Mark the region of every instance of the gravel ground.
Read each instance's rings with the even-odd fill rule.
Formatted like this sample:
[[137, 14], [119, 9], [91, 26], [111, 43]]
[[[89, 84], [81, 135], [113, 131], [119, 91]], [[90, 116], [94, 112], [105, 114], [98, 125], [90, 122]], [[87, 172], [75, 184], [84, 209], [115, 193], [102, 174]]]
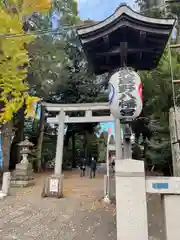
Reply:
[[37, 181], [35, 186], [24, 189], [13, 189], [10, 196], [3, 201], [0, 202], [0, 240], [10, 240], [14, 239], [21, 240], [43, 240], [47, 239], [56, 240], [78, 240], [86, 237], [86, 240], [94, 239], [101, 240], [116, 240], [115, 221], [115, 209], [113, 205], [107, 207], [102, 204], [100, 200], [103, 190], [103, 178], [91, 179], [86, 178], [84, 179], [76, 175], [67, 174], [67, 175], [64, 181], [64, 193], [65, 197], [63, 199], [41, 198], [41, 193], [44, 180], [46, 176], [38, 177]]
[[[116, 240], [116, 232], [115, 209], [114, 205], [104, 206], [101, 200], [103, 192], [103, 177], [100, 173], [96, 179], [81, 178], [75, 173], [68, 172], [70, 173], [65, 174], [64, 187], [64, 193], [65, 197], [61, 199], [45, 198], [41, 198], [41, 194], [43, 183], [47, 175], [45, 174], [36, 175], [36, 186], [23, 189], [11, 189], [11, 196], [0, 202], [0, 240], [43, 240], [47, 239], [56, 240], [78, 240], [82, 239], [91, 240]], [[148, 196], [149, 227], [150, 240], [164, 240], [162, 229], [162, 212], [160, 198], [157, 196]]]

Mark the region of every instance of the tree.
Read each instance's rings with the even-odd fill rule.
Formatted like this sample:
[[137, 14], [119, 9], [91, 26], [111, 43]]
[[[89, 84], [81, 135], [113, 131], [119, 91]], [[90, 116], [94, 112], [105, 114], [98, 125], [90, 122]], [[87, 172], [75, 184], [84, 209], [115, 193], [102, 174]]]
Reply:
[[1, 79], [0, 86], [1, 90], [0, 103], [0, 119], [2, 126], [2, 135], [4, 162], [7, 169], [9, 158], [9, 154], [12, 137], [12, 128], [13, 124], [8, 122], [13, 119], [14, 114], [20, 110], [22, 106], [28, 118], [34, 114], [33, 105], [39, 98], [31, 96], [28, 92], [29, 87], [27, 80], [27, 70], [29, 62], [29, 58], [26, 46], [36, 38], [32, 35], [26, 35], [24, 31], [24, 21], [23, 19], [26, 14], [37, 10], [41, 10], [50, 6], [50, 4], [47, 0], [41, 1], [41, 5], [37, 4], [32, 1], [17, 1], [13, 0], [9, 2], [5, 0], [0, 2], [0, 28], [1, 34], [5, 35], [0, 37], [0, 73]]
[[[31, 92], [37, 96], [41, 97], [45, 101], [53, 99], [57, 102], [60, 97], [57, 93], [62, 86], [65, 82], [68, 77], [69, 63], [69, 58], [67, 53], [65, 49], [67, 44], [68, 39], [70, 39], [72, 35], [72, 31], [67, 32], [62, 25], [75, 25], [79, 19], [77, 16], [77, 3], [73, 0], [69, 0], [67, 5], [67, 1], [54, 1], [50, 10], [46, 15], [34, 14], [27, 20], [27, 25], [30, 29], [37, 30], [46, 31], [42, 35], [40, 34], [32, 44], [28, 46], [29, 54], [31, 57], [30, 65], [28, 71], [28, 81], [31, 87]], [[42, 131], [38, 131], [40, 132], [37, 149], [37, 160], [40, 170], [42, 142], [43, 136]], [[43, 129], [44, 121], [42, 117], [40, 119], [39, 129]], [[44, 111], [41, 109], [41, 113]], [[56, 18], [54, 21], [54, 16]]]
[[[34, 29], [41, 26], [41, 27], [47, 34], [39, 35], [33, 43], [34, 44], [29, 45], [29, 52], [31, 59], [28, 75], [28, 79], [31, 86], [32, 93], [46, 101], [54, 103], [79, 103], [83, 102], [106, 101], [107, 99], [107, 92], [102, 91], [107, 80], [107, 75], [97, 78], [94, 75], [88, 71], [87, 64], [84, 58], [80, 44], [74, 29], [70, 27], [65, 27], [68, 25], [74, 25], [80, 22], [79, 18], [77, 16], [77, 5], [73, 0], [69, 0], [67, 5], [65, 1], [57, 2], [55, 0], [53, 7], [43, 20], [40, 15], [35, 14], [28, 20], [33, 22]], [[66, 133], [64, 145], [66, 149], [67, 149], [71, 136], [73, 139], [78, 135], [75, 133], [87, 134], [92, 133], [94, 128], [98, 123], [93, 124], [68, 124], [68, 128]], [[54, 30], [49, 30], [50, 26], [52, 29], [52, 18], [55, 13], [59, 23]], [[39, 144], [38, 149], [42, 148]], [[42, 121], [40, 121], [40, 125], [42, 125]], [[40, 154], [37, 158], [40, 159]], [[63, 14], [59, 14], [62, 12], [63, 10]], [[76, 113], [70, 113], [71, 115]], [[75, 166], [75, 161], [73, 165]]]
[[[144, 152], [143, 157], [150, 166], [154, 165], [158, 166], [162, 165], [160, 170], [166, 171], [162, 168], [169, 168], [169, 175], [171, 171], [171, 152], [169, 130], [169, 109], [173, 106], [172, 83], [172, 79], [170, 65], [169, 55], [167, 49], [166, 49], [157, 68], [149, 72], [142, 72], [140, 73], [143, 84], [144, 107], [142, 115], [143, 118], [141, 118], [135, 122], [134, 130], [138, 139], [138, 144], [143, 143], [144, 147]], [[156, 8], [152, 9], [152, 7], [148, 9], [147, 4], [150, 2], [145, 0], [140, 1], [138, 0], [136, 1], [139, 5], [141, 10], [144, 15], [160, 17], [165, 16], [175, 14], [179, 19], [179, 15], [178, 11], [172, 10], [175, 6], [175, 4], [173, 8], [173, 4], [169, 3], [168, 12], [165, 8], [165, 4], [162, 9]], [[172, 51], [172, 63], [173, 69], [174, 79], [179, 79], [180, 63], [180, 57], [178, 51]], [[176, 88], [176, 93], [178, 97], [179, 95], [179, 88]], [[177, 99], [177, 104], [179, 101], [179, 97]], [[177, 33], [177, 39], [179, 34]], [[167, 169], [166, 172], [167, 175]]]
[[50, 6], [49, 1], [45, 0], [39, 4], [35, 4], [33, 0], [29, 2], [30, 1], [12, 1], [9, 5], [6, 0], [4, 5], [1, 4], [0, 9], [0, 29], [2, 34], [4, 34], [0, 41], [1, 47], [0, 69], [1, 75], [1, 99], [0, 97], [1, 105], [1, 121], [8, 121], [12, 119], [14, 113], [16, 113], [25, 103], [27, 116], [30, 116], [33, 112], [32, 107], [32, 103], [37, 100], [28, 94], [27, 70], [28, 65], [29, 61], [28, 53], [26, 49], [26, 46], [35, 39], [33, 35], [25, 35], [23, 29], [23, 18], [24, 14], [31, 12], [35, 10], [41, 10]]

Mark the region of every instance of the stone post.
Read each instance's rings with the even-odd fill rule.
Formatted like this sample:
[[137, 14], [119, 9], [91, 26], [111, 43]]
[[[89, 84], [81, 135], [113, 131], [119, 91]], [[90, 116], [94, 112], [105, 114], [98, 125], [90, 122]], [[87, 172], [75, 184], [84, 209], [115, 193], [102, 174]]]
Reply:
[[179, 204], [180, 200], [180, 195], [165, 195], [163, 196], [164, 200], [164, 204], [165, 220], [165, 228], [166, 240], [179, 240], [180, 238], [179, 222], [180, 216]]
[[148, 231], [147, 210], [145, 182], [144, 162], [136, 160], [128, 159], [123, 159], [120, 161], [116, 160], [116, 206], [117, 228], [117, 240], [148, 240]]
[[58, 128], [57, 143], [56, 150], [55, 165], [54, 174], [57, 176], [61, 176], [62, 172], [62, 168], [63, 154], [64, 138], [64, 128], [65, 114], [63, 110], [61, 110], [59, 115], [58, 118], [58, 124], [59, 124]]
[[[117, 160], [118, 161], [122, 159], [122, 145], [121, 130], [121, 126], [120, 121], [119, 119], [115, 119], [115, 139], [116, 151], [116, 155], [115, 164], [117, 164]], [[106, 185], [105, 185], [106, 187], [108, 183], [109, 184], [109, 196], [111, 201], [116, 201], [116, 182], [114, 174], [110, 176], [109, 181], [110, 182], [107, 182], [107, 177], [105, 177], [104, 181]]]
[[7, 195], [9, 194], [10, 183], [11, 177], [11, 173], [9, 172], [4, 172], [3, 175], [2, 191], [2, 192]]
[[121, 132], [121, 128], [120, 121], [119, 119], [115, 119], [115, 136], [116, 152], [116, 160], [118, 160], [122, 159], [122, 147]]
[[51, 176], [46, 179], [43, 190], [42, 195], [42, 197], [54, 197], [61, 198], [63, 195], [63, 179], [62, 170], [63, 154], [64, 136], [64, 128], [65, 114], [63, 109], [61, 109], [58, 118], [58, 125], [57, 142], [56, 151], [55, 164], [54, 175]]

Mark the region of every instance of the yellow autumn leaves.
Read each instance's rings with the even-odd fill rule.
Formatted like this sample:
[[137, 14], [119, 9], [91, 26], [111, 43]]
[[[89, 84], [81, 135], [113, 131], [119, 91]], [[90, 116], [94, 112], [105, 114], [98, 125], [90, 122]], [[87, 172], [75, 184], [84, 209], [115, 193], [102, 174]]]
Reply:
[[[25, 46], [34, 40], [36, 36], [25, 35], [23, 32], [23, 27], [22, 16], [25, 12], [27, 13], [31, 13], [34, 11], [40, 11], [46, 9], [51, 6], [49, 0], [40, 1], [30, 0], [12, 0], [8, 2], [11, 6], [18, 6], [18, 12], [15, 13], [8, 10], [4, 5], [0, 5], [0, 34], [3, 34], [0, 37], [0, 103], [1, 110], [0, 115], [0, 122], [4, 122], [9, 121], [18, 110], [25, 104], [26, 106], [26, 113], [27, 117], [34, 115], [34, 103], [40, 100], [35, 97], [30, 96], [28, 93], [27, 71], [29, 60], [28, 53]], [[40, 2], [40, 4], [36, 3]]]
[[28, 14], [34, 12], [32, 11], [41, 12], [48, 10], [50, 8], [51, 4], [51, 0], [24, 0], [22, 5], [23, 13]]

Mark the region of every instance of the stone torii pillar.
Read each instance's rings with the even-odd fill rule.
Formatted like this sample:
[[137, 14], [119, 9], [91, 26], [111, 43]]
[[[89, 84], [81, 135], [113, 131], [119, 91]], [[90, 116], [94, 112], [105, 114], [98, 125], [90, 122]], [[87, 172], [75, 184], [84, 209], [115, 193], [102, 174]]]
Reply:
[[57, 140], [56, 151], [55, 164], [54, 175], [57, 176], [61, 176], [62, 172], [63, 153], [64, 137], [64, 128], [65, 114], [63, 110], [64, 109], [62, 109], [59, 114], [58, 117], [58, 131]]
[[62, 107], [58, 116], [58, 128], [57, 139], [56, 152], [55, 163], [54, 174], [46, 179], [42, 194], [43, 197], [57, 197], [59, 198], [63, 196], [63, 177], [62, 172], [63, 154], [64, 136], [64, 131], [65, 113]]

